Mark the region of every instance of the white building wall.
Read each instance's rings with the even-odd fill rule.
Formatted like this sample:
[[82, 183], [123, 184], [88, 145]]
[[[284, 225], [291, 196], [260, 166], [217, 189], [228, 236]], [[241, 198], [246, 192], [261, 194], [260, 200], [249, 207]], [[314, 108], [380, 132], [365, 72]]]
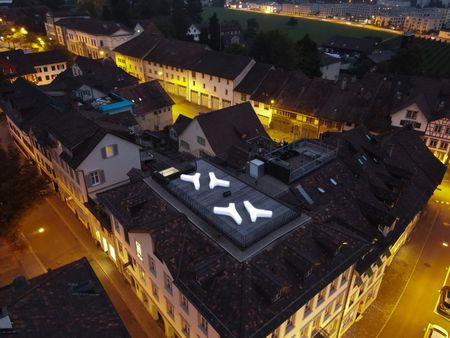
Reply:
[[322, 78], [325, 79], [330, 80], [337, 81], [339, 77], [341, 63], [339, 62], [324, 66], [319, 68], [322, 74]]
[[[107, 134], [97, 145], [78, 167], [78, 170], [82, 171], [85, 177], [90, 173], [97, 170], [103, 170], [104, 174], [104, 182], [88, 188], [89, 195], [94, 195], [100, 192], [129, 182], [128, 171], [134, 168], [141, 169], [140, 161], [139, 146], [136, 145], [111, 134]], [[110, 158], [102, 158], [102, 148], [103, 148], [109, 145], [117, 145], [118, 154]]]
[[[397, 127], [403, 127], [402, 121], [409, 121], [404, 123], [419, 123], [420, 127], [415, 126], [414, 129], [421, 132], [425, 132], [428, 122], [425, 116], [420, 109], [416, 104], [413, 104], [391, 115], [391, 125]], [[414, 119], [406, 117], [409, 111], [412, 112], [417, 112], [417, 117]]]
[[[195, 156], [200, 157], [204, 153], [212, 156], [216, 155], [210, 145], [201, 127], [195, 118], [187, 127], [179, 137], [179, 150], [182, 151], [189, 152]], [[203, 146], [202, 143], [202, 139], [205, 141]], [[198, 141], [200, 137], [200, 142]]]
[[37, 66], [35, 68], [36, 72], [35, 76], [37, 85], [46, 85], [50, 83], [55, 79], [57, 75], [64, 71], [67, 67], [67, 62], [63, 62], [61, 63], [49, 64]]
[[[166, 325], [165, 332], [167, 337], [173, 335], [173, 329], [180, 337], [187, 336], [183, 330], [183, 320], [189, 325], [189, 337], [210, 338], [219, 338], [218, 334], [210, 324], [207, 325], [207, 330], [205, 333], [199, 326], [201, 315], [187, 298], [187, 310], [182, 304], [182, 294], [173, 282], [173, 278], [164, 262], [160, 261], [154, 253], [154, 245], [150, 233], [134, 232], [128, 232], [129, 243], [127, 242], [123, 226], [111, 215], [114, 232], [116, 238], [118, 249], [119, 265], [124, 266], [129, 260], [127, 253], [131, 256], [130, 258], [136, 264], [128, 265], [124, 273], [128, 280], [131, 276], [140, 286], [133, 289], [145, 304], [147, 309], [156, 320], [161, 314]], [[168, 312], [168, 303], [174, 307], [173, 315]], [[166, 287], [166, 277], [170, 280], [171, 289]], [[142, 255], [137, 254], [137, 243], [139, 243]]]

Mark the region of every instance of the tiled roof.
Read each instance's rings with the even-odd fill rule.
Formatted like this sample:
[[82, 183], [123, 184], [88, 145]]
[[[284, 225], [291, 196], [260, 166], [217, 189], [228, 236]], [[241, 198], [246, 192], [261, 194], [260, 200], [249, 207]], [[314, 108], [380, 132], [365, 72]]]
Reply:
[[104, 336], [117, 337], [129, 337], [127, 330], [105, 291], [86, 258], [78, 260], [27, 281], [19, 278], [11, 284], [0, 289], [0, 306], [6, 306], [14, 331], [10, 336], [19, 337], [30, 337], [34, 336], [51, 337], [61, 336], [94, 337]]
[[[22, 49], [12, 50], [8, 51], [0, 52], [0, 66], [1, 70], [6, 77], [13, 77], [35, 73], [35, 70], [32, 64], [26, 62], [26, 57]], [[11, 65], [14, 69], [15, 68], [11, 74]]]
[[68, 61], [66, 56], [59, 51], [55, 50], [53, 51], [47, 51], [43, 52], [33, 53], [26, 54], [26, 62], [30, 63], [33, 66], [39, 66], [57, 63], [67, 62]]
[[113, 50], [116, 52], [125, 55], [133, 57], [142, 59], [146, 57], [149, 52], [161, 41], [161, 37], [154, 34], [152, 30], [143, 30], [145, 31], [134, 38], [120, 45]]
[[[214, 238], [205, 234], [194, 218], [176, 217], [168, 203], [176, 203], [166, 196], [166, 203], [150, 187], [157, 183], [150, 178], [144, 180], [148, 187], [135, 183], [101, 194], [99, 199], [106, 199], [105, 205], [120, 221], [142, 224], [152, 237], [156, 255], [166, 264], [177, 286], [222, 337], [265, 337], [352, 264], [357, 263], [358, 271], [363, 272], [387, 250], [426, 203], [445, 172], [445, 166], [432, 156], [415, 133], [407, 130], [396, 131], [386, 136], [375, 137], [361, 127], [345, 133], [327, 134], [322, 142], [338, 147], [337, 157], [289, 185], [276, 181], [282, 193], [271, 194], [263, 179], [244, 179], [247, 183], [276, 199], [287, 202], [292, 207], [311, 216], [312, 221], [277, 239], [241, 263], [219, 245], [220, 237]], [[378, 229], [379, 225], [391, 226], [394, 221], [395, 227], [385, 238]], [[166, 222], [160, 221], [168, 209]], [[239, 174], [237, 178], [243, 180], [246, 174]], [[302, 187], [303, 193], [293, 193], [298, 190]], [[228, 174], [233, 176], [234, 171], [229, 170]], [[312, 202], [305, 199], [306, 194]]]
[[273, 69], [273, 65], [262, 63], [256, 62], [252, 67], [235, 89], [235, 91], [252, 95], [264, 79], [269, 73], [270, 70]]
[[160, 40], [156, 47], [150, 51], [145, 58], [145, 60], [175, 67], [189, 69], [201, 59], [205, 50], [210, 49], [206, 45], [197, 43], [164, 38]]
[[186, 128], [192, 120], [192, 119], [182, 114], [181, 113], [173, 124], [171, 128], [172, 128], [176, 131], [177, 135], [180, 135]]
[[99, 90], [106, 94], [110, 93], [113, 90], [119, 88], [133, 85], [138, 83], [138, 80], [115, 65], [114, 61], [108, 58], [95, 60], [84, 57], [78, 56], [74, 62], [82, 71], [82, 75], [74, 76], [71, 66], [57, 76], [53, 82], [44, 88], [51, 91], [54, 90], [70, 91], [78, 89], [83, 85], [86, 85]]
[[94, 35], [111, 35], [115, 33], [120, 30], [124, 30], [126, 34], [133, 34], [132, 30], [118, 23], [109, 21], [105, 21], [93, 18], [64, 18], [56, 22], [56, 25], [65, 27], [69, 29], [73, 29]]
[[134, 102], [133, 113], [138, 115], [147, 113], [156, 110], [174, 105], [174, 102], [157, 80], [151, 81], [131, 86], [119, 88], [113, 92], [130, 101]]
[[327, 47], [335, 49], [349, 50], [367, 54], [371, 52], [375, 47], [377, 43], [373, 40], [364, 38], [360, 38], [341, 36], [333, 36], [327, 40], [323, 45], [323, 47]]
[[231, 80], [233, 80], [252, 62], [252, 58], [245, 56], [231, 54], [219, 52], [211, 51], [204, 52], [199, 60], [188, 67], [189, 69], [203, 73]]
[[49, 134], [59, 140], [71, 153], [64, 152], [60, 155], [72, 168], [76, 169], [81, 162], [86, 158], [104, 136], [109, 133], [122, 138], [127, 139], [123, 135], [114, 128], [100, 125], [102, 121], [94, 121], [95, 119], [89, 119], [72, 107], [63, 105], [52, 97], [48, 96], [37, 86], [19, 77], [11, 87], [15, 90], [6, 97], [11, 103], [14, 109], [7, 109], [8, 116], [27, 134], [31, 132], [45, 135], [44, 139], [48, 139]]
[[224, 153], [230, 147], [257, 136], [262, 136], [269, 137], [249, 102], [245, 102], [237, 105], [197, 116], [195, 119], [199, 124], [207, 139], [212, 149], [216, 155]]

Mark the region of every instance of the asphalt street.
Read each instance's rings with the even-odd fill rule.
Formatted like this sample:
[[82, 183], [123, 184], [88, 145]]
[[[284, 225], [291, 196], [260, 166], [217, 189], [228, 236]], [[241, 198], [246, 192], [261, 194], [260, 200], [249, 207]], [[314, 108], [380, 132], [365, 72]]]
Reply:
[[450, 245], [450, 176], [448, 171], [445, 180], [430, 200], [422, 218], [417, 225], [408, 242], [402, 247], [391, 265], [387, 268], [378, 297], [364, 315], [362, 319], [349, 330], [344, 337], [373, 338], [390, 338], [405, 337], [412, 338], [424, 336], [426, 326], [430, 323], [437, 324], [450, 331], [450, 320], [440, 315], [435, 311], [439, 296], [439, 291], [446, 282], [450, 286], [450, 280], [446, 280], [450, 263], [450, 247], [444, 244]]

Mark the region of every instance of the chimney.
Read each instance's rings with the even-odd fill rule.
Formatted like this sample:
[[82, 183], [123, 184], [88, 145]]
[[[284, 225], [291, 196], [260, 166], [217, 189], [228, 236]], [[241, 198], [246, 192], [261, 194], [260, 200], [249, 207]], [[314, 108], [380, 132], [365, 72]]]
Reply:
[[25, 290], [29, 286], [29, 282], [28, 281], [23, 275], [19, 275], [13, 280], [12, 285], [15, 291], [17, 292]]

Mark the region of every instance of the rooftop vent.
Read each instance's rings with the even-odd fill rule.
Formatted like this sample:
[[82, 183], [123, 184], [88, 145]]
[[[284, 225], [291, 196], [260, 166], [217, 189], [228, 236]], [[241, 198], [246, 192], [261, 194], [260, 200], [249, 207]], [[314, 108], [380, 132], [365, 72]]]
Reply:
[[88, 280], [83, 282], [73, 285], [72, 292], [75, 295], [98, 295], [96, 289], [92, 280]]
[[8, 311], [6, 306], [4, 306], [0, 308], [0, 333], [2, 332], [6, 332], [14, 330], [13, 329], [12, 323], [10, 319]]
[[326, 192], [323, 188], [319, 187], [317, 189], [320, 193], [324, 194]]
[[29, 283], [26, 278], [23, 275], [19, 275], [21, 276], [18, 276], [14, 279], [12, 284], [14, 289], [14, 291], [20, 291], [26, 289], [29, 285]]
[[334, 184], [332, 185], [337, 186], [337, 181], [332, 178], [329, 179], [329, 180], [331, 184]]

